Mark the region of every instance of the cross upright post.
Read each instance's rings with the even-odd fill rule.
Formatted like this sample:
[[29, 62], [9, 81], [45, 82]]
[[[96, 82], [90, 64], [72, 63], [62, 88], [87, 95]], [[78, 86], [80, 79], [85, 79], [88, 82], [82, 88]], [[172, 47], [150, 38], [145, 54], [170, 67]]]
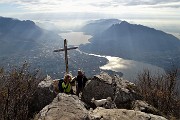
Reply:
[[66, 71], [67, 75], [69, 71], [68, 70], [68, 58], [67, 51], [73, 49], [77, 49], [79, 47], [74, 47], [68, 48], [67, 45], [67, 40], [65, 38], [64, 43], [64, 48], [52, 51], [55, 52], [65, 51], [65, 59]]
[[67, 49], [67, 40], [65, 38], [64, 42], [64, 46], [65, 54], [65, 59], [66, 69], [66, 73], [68, 73], [68, 62]]

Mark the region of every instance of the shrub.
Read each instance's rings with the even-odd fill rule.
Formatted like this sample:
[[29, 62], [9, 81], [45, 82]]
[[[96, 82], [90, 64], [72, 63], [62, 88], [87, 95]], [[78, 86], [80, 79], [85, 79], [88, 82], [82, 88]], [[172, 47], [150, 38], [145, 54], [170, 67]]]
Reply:
[[10, 70], [6, 71], [2, 68], [0, 68], [0, 112], [0, 118], [3, 120], [26, 120], [30, 119], [36, 111], [30, 107], [33, 103], [32, 102], [35, 93], [37, 89], [37, 86], [41, 79], [39, 75], [39, 71], [37, 70], [32, 71], [34, 72], [30, 72], [30, 70], [27, 64], [26, 63], [21, 67], [19, 68], [15, 67]]
[[169, 118], [172, 117], [180, 118], [180, 113], [179, 115], [180, 107], [180, 101], [179, 97], [178, 88], [179, 87], [177, 83], [178, 81], [178, 69], [174, 69], [170, 71], [169, 71], [165, 74], [161, 75], [157, 73], [156, 77], [151, 75], [149, 70], [144, 70], [144, 72], [138, 75], [138, 78], [136, 84], [138, 88], [138, 90], [143, 97], [145, 101], [152, 105], [158, 109], [165, 115]]

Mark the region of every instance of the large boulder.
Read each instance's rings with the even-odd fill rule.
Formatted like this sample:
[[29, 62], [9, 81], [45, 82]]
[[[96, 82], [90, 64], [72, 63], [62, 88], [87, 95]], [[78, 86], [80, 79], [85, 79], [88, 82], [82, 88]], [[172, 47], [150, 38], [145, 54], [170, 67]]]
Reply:
[[117, 75], [113, 77], [110, 76], [106, 73], [102, 73], [99, 75], [94, 76], [94, 78], [87, 83], [82, 94], [82, 98], [81, 98], [84, 102], [88, 104], [92, 107], [93, 107], [93, 103], [92, 105], [91, 100], [94, 96], [95, 99], [105, 99], [110, 96], [115, 103], [118, 109], [119, 108], [125, 108], [130, 109], [132, 101], [136, 100], [141, 99], [141, 96], [134, 91], [133, 88], [135, 87], [134, 83], [132, 83], [126, 80], [124, 80], [118, 76]]
[[56, 96], [57, 94], [51, 91], [50, 90], [51, 84], [52, 86], [52, 81], [53, 81], [51, 77], [47, 75], [47, 77], [42, 81], [38, 84], [38, 90], [36, 91], [33, 103], [34, 106], [31, 107], [36, 108], [36, 111], [40, 111], [41, 110], [47, 105], [51, 103]]
[[43, 108], [35, 118], [35, 120], [84, 120], [88, 119], [88, 112], [84, 106], [85, 104], [81, 101], [79, 99], [76, 95], [68, 95], [63, 93], [59, 93], [55, 99], [54, 99], [52, 103]]
[[94, 110], [90, 112], [89, 119], [92, 120], [102, 120], [100, 119], [107, 120], [167, 120], [166, 118], [159, 116], [151, 114], [148, 114], [143, 112], [131, 110], [123, 109], [107, 109], [100, 107], [99, 107]]

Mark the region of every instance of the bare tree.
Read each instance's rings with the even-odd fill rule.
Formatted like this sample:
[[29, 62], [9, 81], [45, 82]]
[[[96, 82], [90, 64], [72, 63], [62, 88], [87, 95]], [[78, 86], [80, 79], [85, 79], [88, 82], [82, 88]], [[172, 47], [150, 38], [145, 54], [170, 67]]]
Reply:
[[36, 71], [30, 72], [30, 70], [25, 62], [22, 67], [18, 68], [19, 67], [16, 67], [8, 71], [5, 71], [2, 67], [0, 70], [0, 114], [0, 118], [3, 120], [28, 120], [34, 114], [32, 108], [29, 106], [31, 106], [34, 95], [37, 89], [37, 85], [40, 81], [41, 79], [39, 75], [38, 74], [39, 72], [35, 70]]
[[167, 74], [159, 74], [152, 76], [149, 70], [144, 70], [143, 73], [139, 74], [138, 77], [136, 84], [138, 88], [138, 90], [142, 95], [144, 99], [145, 100], [150, 104], [152, 105], [163, 112], [167, 117], [171, 117], [173, 116], [177, 118], [179, 118], [180, 116], [179, 112], [180, 110], [180, 101], [179, 97], [178, 88], [179, 87], [177, 83], [178, 79], [178, 70], [179, 69], [175, 68], [165, 73]]

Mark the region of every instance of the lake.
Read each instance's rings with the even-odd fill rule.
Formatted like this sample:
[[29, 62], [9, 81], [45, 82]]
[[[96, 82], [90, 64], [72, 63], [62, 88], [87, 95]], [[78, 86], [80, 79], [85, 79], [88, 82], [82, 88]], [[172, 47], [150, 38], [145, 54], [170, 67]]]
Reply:
[[82, 32], [66, 32], [68, 33], [63, 33], [59, 34], [62, 38], [67, 39], [68, 45], [72, 45], [79, 46], [81, 44], [85, 44], [90, 42], [88, 40], [93, 37], [90, 35], [86, 35]]
[[[111, 70], [117, 72], [122, 72], [123, 74], [123, 78], [127, 79], [131, 81], [136, 78], [138, 73], [142, 72], [143, 70], [148, 69], [152, 74], [153, 75], [157, 73], [165, 73], [164, 69], [161, 68], [150, 64], [145, 63], [132, 60], [127, 60], [122, 58], [110, 56], [105, 56], [93, 54], [88, 54], [90, 55], [96, 56], [99, 57], [103, 57], [107, 59], [108, 61], [108, 63], [102, 66], [100, 66], [100, 69], [105, 70]], [[62, 33], [60, 34], [62, 38], [67, 39], [68, 43], [68, 45], [77, 45], [89, 43], [88, 39], [89, 40], [92, 36], [88, 35], [86, 35], [82, 32], [69, 32], [67, 33]], [[82, 52], [82, 51], [77, 50], [80, 52]], [[84, 52], [82, 53], [86, 54], [88, 53], [84, 53]]]

